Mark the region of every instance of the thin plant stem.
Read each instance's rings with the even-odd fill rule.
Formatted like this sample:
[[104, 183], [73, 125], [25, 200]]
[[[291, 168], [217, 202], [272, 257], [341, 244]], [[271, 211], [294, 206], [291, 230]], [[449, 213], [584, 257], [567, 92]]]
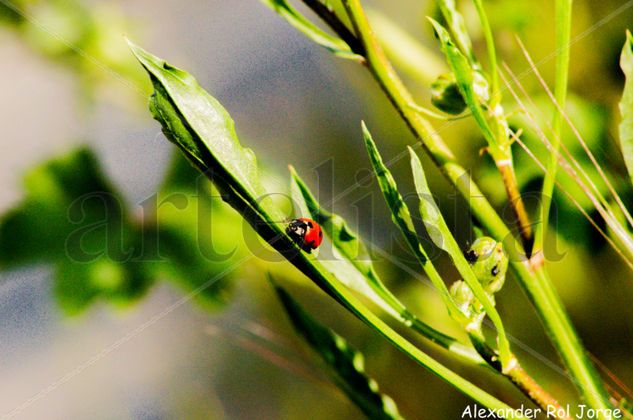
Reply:
[[[526, 251], [530, 252], [531, 244], [533, 239], [530, 219], [526, 210], [518, 185], [512, 159], [511, 158], [500, 161], [496, 160], [495, 163], [502, 177], [503, 182], [510, 205], [515, 215], [520, 234]], [[490, 66], [489, 71], [491, 82], [491, 108], [495, 109], [501, 100], [501, 95], [495, 43], [491, 27], [483, 5], [483, 0], [473, 0], [478, 14], [485, 38]], [[497, 123], [498, 131], [497, 129], [498, 143], [503, 144], [508, 142], [507, 134], [502, 124]], [[508, 145], [508, 153], [511, 157], [511, 150]]]
[[492, 101], [493, 108], [500, 101], [499, 78], [496, 53], [493, 34], [490, 26], [489, 21], [484, 9], [482, 0], [473, 0], [481, 23], [486, 42], [490, 67], [489, 71], [491, 79]]
[[429, 122], [410, 107], [413, 102], [410, 94], [387, 59], [370, 27], [359, 0], [345, 0], [344, 4], [354, 25], [354, 31], [363, 46], [366, 65], [414, 135], [422, 144], [434, 162], [446, 177], [467, 200], [474, 215], [489, 232], [494, 237], [503, 242], [505, 248], [509, 255], [513, 271], [540, 316], [553, 343], [568, 368], [573, 381], [592, 408], [604, 408], [607, 404], [608, 398], [591, 362], [586, 358], [584, 349], [547, 274], [543, 270], [533, 271], [526, 260], [524, 250], [464, 168], [458, 163], [451, 152]]
[[[566, 412], [557, 400], [548, 392], [544, 389], [527, 373], [515, 358], [516, 362], [511, 368], [503, 373], [519, 389], [538, 406], [545, 412], [552, 410], [557, 413], [564, 413]], [[469, 333], [469, 337], [474, 347], [484, 360], [492, 367], [501, 373], [501, 366], [494, 350], [487, 344], [481, 331], [477, 331]], [[570, 420], [570, 417], [565, 415], [556, 417], [562, 420]]]
[[496, 167], [501, 175], [508, 199], [510, 205], [516, 218], [516, 222], [525, 250], [529, 252], [533, 238], [532, 234], [531, 223], [521, 195], [513, 165], [512, 160], [506, 160], [502, 161], [495, 161]]
[[565, 108], [568, 80], [568, 72], [570, 57], [570, 46], [572, 11], [572, 0], [556, 0], [556, 64], [555, 87], [555, 98], [560, 107], [555, 109], [553, 120], [553, 129], [552, 148], [547, 165], [542, 190], [537, 222], [535, 230], [534, 251], [542, 252], [544, 244], [544, 238], [547, 232], [548, 221], [558, 164], [558, 156], [560, 147], [563, 116], [561, 111]]

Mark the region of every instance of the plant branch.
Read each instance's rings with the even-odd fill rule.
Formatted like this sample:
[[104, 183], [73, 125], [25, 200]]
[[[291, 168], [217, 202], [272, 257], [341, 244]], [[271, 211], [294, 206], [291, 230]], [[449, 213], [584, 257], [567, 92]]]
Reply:
[[[516, 363], [510, 369], [502, 374], [508, 378], [531, 400], [538, 406], [542, 408], [543, 412], [547, 412], [554, 409], [556, 413], [565, 413], [566, 411], [553, 396], [539, 385], [522, 367], [515, 356]], [[501, 373], [502, 369], [496, 353], [486, 342], [480, 331], [469, 333], [469, 337], [473, 345], [482, 358], [494, 369]], [[566, 416], [556, 417], [562, 420], [568, 420], [571, 418]]]
[[511, 160], [506, 160], [502, 161], [495, 161], [498, 170], [501, 175], [508, 199], [510, 205], [517, 220], [520, 235], [522, 239], [526, 252], [530, 253], [531, 243], [533, 239], [530, 220], [520, 193], [517, 182], [515, 171]]
[[540, 270], [535, 274], [526, 262], [524, 250], [464, 168], [458, 162], [439, 136], [433, 129], [432, 125], [411, 107], [413, 101], [410, 94], [387, 59], [370, 27], [359, 0], [345, 0], [344, 4], [353, 24], [357, 36], [365, 50], [366, 65], [414, 135], [421, 143], [432, 159], [446, 177], [467, 200], [474, 215], [495, 239], [504, 242], [504, 248], [508, 253], [514, 273], [536, 309], [549, 334], [552, 341], [569, 370], [574, 383], [594, 408], [603, 408], [607, 400], [603, 387], [596, 374], [594, 367], [586, 357], [584, 349], [568, 317], [548, 275]]
[[303, 0], [303, 2], [321, 18], [342, 40], [346, 42], [353, 52], [360, 55], [364, 55], [364, 50], [362, 45], [356, 36], [336, 14], [332, 7], [323, 3], [319, 0]]

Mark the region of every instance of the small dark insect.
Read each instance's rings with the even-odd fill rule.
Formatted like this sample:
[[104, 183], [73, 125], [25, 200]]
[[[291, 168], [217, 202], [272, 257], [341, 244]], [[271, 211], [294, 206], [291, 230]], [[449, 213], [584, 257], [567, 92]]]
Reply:
[[478, 258], [476, 251], [471, 249], [466, 252], [465, 255], [466, 260], [471, 264], [476, 262]]
[[311, 253], [311, 251], [319, 247], [323, 238], [323, 233], [319, 224], [313, 220], [308, 218], [299, 218], [291, 221], [286, 228], [286, 232], [301, 249], [306, 252]]
[[491, 275], [493, 276], [497, 276], [495, 275], [499, 274], [499, 270], [498, 265], [495, 265], [491, 270]]

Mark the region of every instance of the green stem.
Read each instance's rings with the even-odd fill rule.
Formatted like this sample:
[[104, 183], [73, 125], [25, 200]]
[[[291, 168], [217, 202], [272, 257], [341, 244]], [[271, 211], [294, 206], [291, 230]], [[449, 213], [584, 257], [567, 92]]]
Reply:
[[553, 130], [552, 146], [546, 168], [541, 197], [542, 202], [540, 208], [535, 230], [534, 253], [543, 252], [544, 241], [548, 226], [548, 221], [558, 166], [561, 130], [566, 99], [568, 80], [568, 72], [570, 56], [570, 44], [572, 13], [572, 0], [556, 0], [556, 55], [555, 98], [559, 106], [555, 108], [552, 126]]
[[414, 135], [422, 144], [432, 159], [447, 178], [466, 199], [474, 215], [495, 239], [504, 242], [504, 247], [509, 254], [514, 273], [535, 307], [550, 336], [552, 341], [569, 370], [575, 384], [593, 408], [604, 408], [608, 400], [602, 384], [595, 373], [595, 367], [586, 359], [584, 350], [576, 333], [548, 276], [540, 270], [537, 276], [527, 265], [523, 248], [515, 239], [508, 228], [464, 168], [457, 163], [452, 153], [433, 129], [432, 125], [411, 107], [412, 100], [411, 96], [385, 56], [373, 33], [365, 16], [359, 0], [344, 0], [345, 7], [354, 22], [356, 35], [364, 46], [366, 61], [366, 65]]
[[488, 18], [485, 12], [483, 5], [482, 0], [473, 0], [480, 20], [486, 41], [486, 42], [490, 65], [489, 73], [490, 71], [491, 81], [492, 101], [491, 106], [493, 107], [500, 101], [499, 78], [495, 45], [494, 43], [494, 39]]
[[[546, 413], [553, 408], [555, 413], [565, 413], [566, 411], [558, 402], [555, 398], [539, 385], [522, 367], [517, 361], [504, 375], [509, 379], [530, 399]], [[481, 330], [469, 332], [469, 337], [473, 345], [484, 360], [492, 367], [501, 373], [501, 365], [494, 350], [487, 344]], [[564, 415], [556, 417], [562, 420], [571, 420], [571, 418]]]

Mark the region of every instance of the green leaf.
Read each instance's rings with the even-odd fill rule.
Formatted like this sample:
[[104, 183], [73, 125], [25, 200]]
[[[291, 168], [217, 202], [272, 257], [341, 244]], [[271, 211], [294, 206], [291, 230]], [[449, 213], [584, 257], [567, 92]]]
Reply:
[[[471, 347], [464, 346], [454, 338], [440, 332], [419, 319], [409, 311], [401, 301], [388, 290], [375, 270], [367, 250], [359, 236], [349, 228], [345, 220], [338, 215], [329, 212], [321, 207], [304, 182], [298, 175], [291, 166], [291, 195], [296, 207], [301, 215], [309, 215], [323, 227], [326, 237], [330, 239], [334, 258], [321, 258], [320, 262], [336, 277], [347, 286], [368, 298], [398, 320], [430, 340], [472, 362], [480, 364], [485, 363]], [[444, 286], [439, 275], [435, 271], [436, 278]], [[448, 297], [448, 291], [444, 285], [446, 296]], [[321, 247], [328, 246], [325, 242]]]
[[505, 368], [510, 365], [512, 357], [502, 321], [491, 299], [483, 288], [449, 229], [433, 198], [420, 160], [411, 147], [408, 147], [411, 158], [411, 164], [415, 185], [420, 201], [420, 213], [430, 237], [436, 245], [448, 253], [463, 279], [481, 304], [497, 329], [501, 364]]
[[278, 14], [292, 26], [301, 32], [308, 38], [317, 44], [327, 49], [331, 52], [340, 57], [353, 60], [362, 61], [362, 57], [352, 52], [351, 48], [346, 42], [339, 38], [331, 35], [327, 33], [314, 24], [294, 8], [285, 0], [261, 0], [262, 3]]
[[472, 66], [470, 62], [453, 42], [447, 30], [440, 24], [431, 18], [428, 18], [432, 24], [441, 44], [441, 48], [455, 77], [457, 83], [462, 96], [472, 113], [484, 136], [492, 148], [496, 145], [497, 141], [487, 121], [486, 116], [481, 106], [481, 102], [486, 102], [488, 95], [487, 89], [487, 84], [481, 75]]
[[278, 220], [282, 219], [278, 211], [266, 197], [266, 193], [260, 182], [255, 155], [250, 149], [241, 147], [236, 134], [233, 120], [223, 106], [200, 86], [193, 76], [152, 55], [130, 42], [131, 50], [149, 74], [155, 89], [150, 102], [150, 108], [155, 119], [160, 122], [168, 139], [177, 145], [194, 165], [204, 172], [212, 169], [216, 172], [212, 176], [222, 178], [224, 183], [230, 184], [252, 207], [264, 209], [267, 214]]
[[362, 127], [365, 144], [372, 166], [387, 205], [391, 212], [392, 221], [399, 229], [407, 243], [410, 249], [440, 294], [447, 309], [451, 315], [458, 318], [461, 313], [455, 306], [450, 298], [449, 290], [447, 288], [441, 277], [428, 257], [418, 238], [409, 209], [398, 189], [396, 182], [391, 173], [384, 164], [382, 158], [370, 133], [363, 121]]
[[619, 127], [620, 141], [622, 152], [631, 181], [633, 183], [633, 37], [629, 31], [626, 32], [627, 39], [622, 50], [620, 61], [620, 65], [626, 77], [623, 95], [619, 105], [622, 119]]
[[286, 312], [296, 331], [324, 361], [337, 385], [363, 412], [369, 419], [401, 419], [394, 401], [388, 396], [380, 392], [376, 381], [365, 373], [364, 358], [362, 354], [348, 343], [345, 339], [316, 321], [282, 288], [274, 285], [276, 292]]
[[460, 52], [466, 57], [467, 57], [471, 65], [476, 68], [480, 68], [473, 50], [472, 43], [467, 31], [463, 17], [458, 11], [454, 0], [441, 0], [437, 2], [443, 16]]
[[54, 291], [61, 306], [68, 314], [76, 314], [88, 307], [90, 303], [100, 298], [113, 302], [123, 303], [136, 300], [151, 286], [152, 280], [132, 258], [134, 250], [139, 248], [139, 235], [136, 226], [132, 224], [121, 197], [106, 180], [93, 154], [85, 147], [66, 155], [52, 160], [30, 170], [25, 177], [26, 196], [20, 204], [3, 216], [0, 222], [0, 267], [7, 269], [37, 263], [53, 264], [56, 268]]

